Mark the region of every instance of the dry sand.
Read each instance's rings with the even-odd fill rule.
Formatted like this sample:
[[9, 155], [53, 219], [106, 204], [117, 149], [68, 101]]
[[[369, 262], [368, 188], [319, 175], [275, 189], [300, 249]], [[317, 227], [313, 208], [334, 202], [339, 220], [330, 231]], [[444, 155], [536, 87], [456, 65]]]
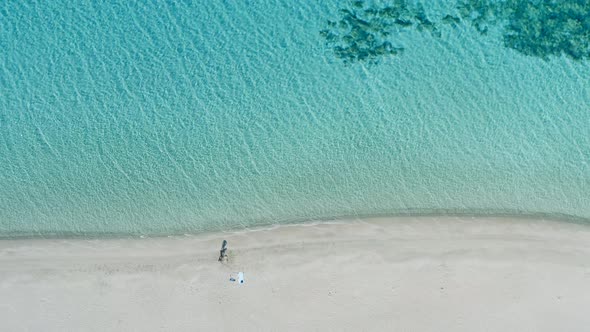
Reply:
[[[404, 331], [588, 331], [590, 323], [590, 225], [546, 221], [469, 218], [389, 218], [274, 227], [269, 229], [169, 238], [100, 240], [54, 240], [0, 241], [0, 331], [7, 331]], [[216, 262], [222, 239], [229, 241], [229, 260], [226, 265]], [[228, 281], [230, 272], [245, 272], [245, 284]]]

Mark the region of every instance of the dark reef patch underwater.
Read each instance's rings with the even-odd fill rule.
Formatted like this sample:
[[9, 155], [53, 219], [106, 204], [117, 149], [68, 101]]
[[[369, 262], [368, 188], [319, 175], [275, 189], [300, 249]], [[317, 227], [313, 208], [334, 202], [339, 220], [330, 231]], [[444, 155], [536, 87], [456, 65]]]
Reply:
[[385, 6], [369, 6], [363, 1], [354, 1], [350, 6], [339, 10], [340, 18], [335, 21], [328, 21], [328, 27], [319, 33], [325, 38], [327, 46], [332, 49], [336, 57], [347, 63], [361, 62], [365, 61], [373, 64], [378, 63], [380, 58], [387, 55], [395, 55], [403, 51], [403, 47], [397, 46], [390, 39], [402, 30], [414, 28], [423, 31], [437, 32], [437, 28], [428, 18], [422, 5], [410, 5], [404, 0], [396, 0]]
[[413, 29], [422, 32], [428, 32], [440, 38], [440, 27], [445, 26], [455, 27], [462, 23], [474, 28], [483, 35], [488, 35], [489, 29], [499, 29], [503, 45], [524, 55], [538, 57], [546, 60], [553, 56], [565, 55], [575, 60], [582, 60], [590, 58], [590, 0], [505, 0], [501, 1], [485, 0], [459, 1], [455, 7], [456, 11], [434, 21], [427, 14], [422, 3], [403, 0], [394, 0], [377, 6], [365, 1], [352, 1], [347, 7], [340, 9], [338, 19], [327, 21], [327, 28], [319, 33], [325, 40], [326, 46], [333, 51], [334, 55], [345, 63], [365, 62], [376, 65], [382, 57], [400, 54], [405, 47], [396, 43], [395, 38], [402, 30]]

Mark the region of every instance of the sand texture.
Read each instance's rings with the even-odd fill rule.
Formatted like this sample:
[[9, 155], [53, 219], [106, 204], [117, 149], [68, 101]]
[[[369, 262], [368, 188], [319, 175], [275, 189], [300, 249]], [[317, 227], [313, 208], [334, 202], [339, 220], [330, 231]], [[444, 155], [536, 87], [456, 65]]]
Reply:
[[[386, 218], [366, 220], [353, 220], [171, 238], [93, 240], [8, 240], [0, 242], [0, 331], [352, 331], [586, 331], [590, 325], [590, 226], [539, 220], [463, 218]], [[228, 240], [228, 261], [222, 265], [217, 260], [222, 239]], [[229, 281], [230, 273], [244, 271], [245, 284]]]

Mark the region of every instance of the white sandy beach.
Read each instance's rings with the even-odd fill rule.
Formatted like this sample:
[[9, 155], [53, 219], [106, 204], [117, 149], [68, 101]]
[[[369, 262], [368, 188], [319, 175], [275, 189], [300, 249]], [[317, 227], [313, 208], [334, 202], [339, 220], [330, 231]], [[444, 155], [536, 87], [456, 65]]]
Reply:
[[[277, 227], [266, 229], [170, 238], [99, 240], [0, 240], [0, 331], [305, 331], [588, 331], [590, 323], [590, 226], [549, 221], [470, 218], [384, 218]], [[221, 265], [217, 259], [222, 238], [229, 242], [229, 262]], [[241, 285], [229, 281], [230, 272], [244, 271], [245, 283]]]

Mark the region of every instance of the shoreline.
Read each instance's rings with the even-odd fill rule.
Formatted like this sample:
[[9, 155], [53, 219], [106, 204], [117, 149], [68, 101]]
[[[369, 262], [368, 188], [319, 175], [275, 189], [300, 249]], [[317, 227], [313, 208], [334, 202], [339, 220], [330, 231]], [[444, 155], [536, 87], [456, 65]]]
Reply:
[[[196, 330], [378, 330], [382, 329], [434, 331], [515, 330], [583, 330], [590, 322], [584, 309], [590, 300], [590, 225], [546, 220], [503, 218], [429, 217], [401, 217], [345, 220], [272, 226], [261, 228], [183, 236], [109, 239], [17, 239], [0, 241], [0, 317], [5, 330], [108, 330], [183, 331]], [[216, 261], [223, 238], [229, 242], [229, 261], [223, 264]], [[245, 272], [245, 285], [229, 282], [230, 272]]]
[[527, 212], [508, 210], [503, 210], [483, 212], [476, 210], [419, 210], [408, 209], [407, 211], [395, 213], [346, 215], [309, 219], [297, 218], [270, 223], [256, 223], [246, 226], [237, 226], [226, 228], [206, 229], [198, 231], [193, 230], [181, 231], [173, 231], [169, 233], [127, 233], [105, 232], [78, 233], [74, 232], [54, 232], [40, 235], [32, 232], [23, 232], [0, 234], [0, 241], [21, 240], [67, 240], [71, 239], [76, 240], [132, 239], [181, 237], [186, 236], [198, 236], [206, 234], [236, 232], [244, 230], [257, 230], [285, 226], [290, 226], [347, 221], [364, 220], [387, 219], [394, 220], [418, 218], [434, 219], [439, 218], [482, 219], [500, 219], [546, 221], [552, 222], [590, 225], [590, 218], [560, 213]]

